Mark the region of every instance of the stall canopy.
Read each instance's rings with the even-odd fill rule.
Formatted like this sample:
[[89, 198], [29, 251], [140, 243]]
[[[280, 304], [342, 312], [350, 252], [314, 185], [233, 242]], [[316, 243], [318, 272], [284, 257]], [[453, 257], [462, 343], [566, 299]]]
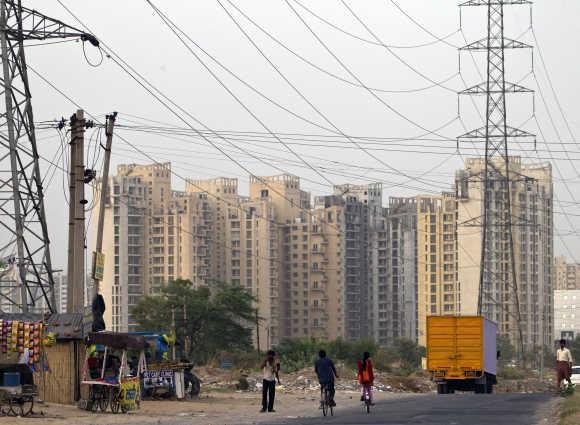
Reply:
[[117, 349], [129, 349], [142, 350], [147, 347], [147, 342], [143, 336], [127, 334], [128, 333], [104, 332], [92, 332], [88, 334], [87, 343], [90, 344], [98, 344]]

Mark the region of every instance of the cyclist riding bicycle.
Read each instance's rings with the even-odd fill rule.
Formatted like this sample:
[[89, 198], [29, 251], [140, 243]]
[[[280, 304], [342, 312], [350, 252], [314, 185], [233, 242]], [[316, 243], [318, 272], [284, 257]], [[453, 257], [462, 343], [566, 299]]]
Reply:
[[358, 360], [358, 380], [362, 387], [361, 390], [361, 401], [365, 401], [365, 391], [368, 392], [371, 405], [374, 405], [373, 401], [372, 392], [372, 388], [374, 381], [373, 366], [371, 358], [369, 352], [364, 352], [362, 360]]
[[327, 357], [325, 350], [319, 350], [319, 359], [315, 363], [315, 371], [317, 375], [319, 382], [321, 386], [321, 393], [324, 391], [325, 387], [328, 389], [329, 395], [329, 403], [332, 407], [336, 406], [334, 399], [335, 391], [334, 384], [335, 378], [338, 379], [338, 375], [334, 364], [331, 359]]

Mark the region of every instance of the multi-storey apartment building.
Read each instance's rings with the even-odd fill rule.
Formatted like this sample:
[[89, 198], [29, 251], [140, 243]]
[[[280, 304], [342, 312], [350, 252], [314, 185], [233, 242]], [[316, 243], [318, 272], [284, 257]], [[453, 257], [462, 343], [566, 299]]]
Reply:
[[[519, 312], [524, 344], [528, 350], [538, 346], [551, 344], [553, 317], [552, 291], [553, 287], [553, 246], [552, 173], [550, 164], [524, 165], [519, 157], [511, 157], [510, 162], [510, 199], [512, 207], [512, 231]], [[481, 222], [483, 211], [483, 176], [485, 161], [480, 158], [467, 159], [464, 170], [457, 171], [459, 281], [461, 285], [461, 314], [477, 314], [482, 239]], [[495, 217], [490, 224], [491, 229], [488, 234], [495, 249], [493, 257], [487, 258], [485, 266], [486, 275], [498, 277], [486, 280], [482, 301], [484, 314], [498, 324], [499, 332], [510, 337], [513, 342], [519, 342], [516, 304], [511, 275], [511, 264], [505, 253], [509, 248], [509, 240], [498, 209], [507, 195], [507, 185], [500, 184], [501, 178], [496, 178], [492, 188], [491, 216]], [[501, 170], [505, 168], [502, 160], [497, 158], [494, 169]]]
[[417, 341], [417, 335], [417, 239], [417, 201], [415, 197], [403, 198], [391, 197], [389, 201], [388, 216], [388, 256], [390, 264], [388, 278], [388, 290], [391, 295], [387, 313], [392, 315], [387, 322], [387, 333], [383, 344], [389, 344], [397, 338], [401, 337]]
[[374, 288], [373, 281], [373, 247], [371, 239], [372, 225], [376, 216], [383, 214], [382, 199], [382, 187], [379, 183], [366, 185], [356, 185], [348, 184], [334, 186], [334, 195], [342, 197], [344, 201], [345, 262], [344, 266], [345, 280], [345, 337], [351, 340], [368, 337], [373, 337], [375, 332], [373, 328], [375, 313], [373, 309]]
[[439, 196], [433, 195], [421, 195], [417, 197], [417, 233], [418, 291], [417, 295], [418, 303], [418, 341], [420, 345], [426, 346], [426, 318], [430, 315], [459, 315], [461, 311], [461, 289], [458, 277], [457, 213], [456, 199], [454, 194], [445, 193]]
[[580, 289], [580, 264], [576, 263], [568, 263], [565, 257], [560, 256], [555, 258], [555, 290], [571, 290]]
[[554, 290], [554, 338], [559, 339], [563, 338], [568, 339], [573, 339], [580, 335], [580, 290], [576, 289], [566, 289], [562, 290]]

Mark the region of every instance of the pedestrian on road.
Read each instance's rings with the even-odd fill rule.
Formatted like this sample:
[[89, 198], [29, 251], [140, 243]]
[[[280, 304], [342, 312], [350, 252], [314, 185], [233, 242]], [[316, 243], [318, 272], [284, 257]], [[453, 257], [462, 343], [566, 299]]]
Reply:
[[319, 359], [315, 363], [315, 371], [317, 375], [319, 382], [321, 386], [321, 395], [325, 387], [328, 388], [329, 394], [329, 405], [333, 407], [337, 406], [334, 400], [335, 392], [335, 385], [334, 387], [335, 380], [338, 376], [335, 366], [332, 360], [327, 357], [325, 350], [319, 350]]
[[262, 403], [262, 408], [260, 412], [275, 412], [274, 407], [275, 393], [276, 381], [280, 384], [279, 374], [280, 368], [280, 362], [276, 359], [274, 350], [268, 350], [266, 359], [265, 359], [261, 366], [263, 373]]
[[371, 404], [374, 405], [373, 400], [372, 391], [372, 387], [374, 383], [374, 376], [372, 360], [371, 360], [369, 352], [364, 352], [363, 355], [362, 360], [358, 360], [358, 380], [362, 387], [361, 390], [361, 401], [364, 401], [365, 394], [365, 390], [368, 392]]
[[557, 382], [558, 390], [560, 389], [561, 383], [564, 379], [567, 380], [568, 384], [572, 385], [571, 378], [571, 371], [573, 360], [570, 350], [566, 346], [566, 340], [561, 338], [560, 343], [560, 347], [557, 351], [557, 363], [556, 361]]

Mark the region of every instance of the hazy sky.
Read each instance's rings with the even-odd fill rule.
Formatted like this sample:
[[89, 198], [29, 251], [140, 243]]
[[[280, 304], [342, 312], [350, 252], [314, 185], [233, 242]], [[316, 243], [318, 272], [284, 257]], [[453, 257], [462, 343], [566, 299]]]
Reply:
[[[237, 135], [233, 144], [217, 138], [211, 139], [253, 173], [259, 175], [277, 174], [284, 170], [303, 177], [303, 186], [314, 194], [329, 193], [331, 184], [383, 181], [386, 198], [447, 190], [453, 182], [453, 171], [462, 166], [462, 158], [482, 151], [480, 146], [462, 145], [458, 154], [454, 139], [459, 134], [482, 125], [475, 107], [483, 111], [483, 99], [461, 98], [459, 121], [457, 91], [479, 82], [483, 69], [482, 54], [461, 54], [461, 75], [456, 47], [485, 36], [486, 8], [464, 8], [461, 33], [456, 0], [397, 0], [398, 6], [436, 37], [450, 36], [440, 43], [405, 16], [390, 0], [346, 1], [362, 23], [338, 0], [252, 0], [157, 0], [153, 2], [197, 44], [239, 77], [278, 105], [269, 102], [227, 73], [190, 41], [186, 43], [246, 107], [241, 106], [175, 36], [145, 0], [103, 1], [97, 2], [62, 0], [106, 44], [191, 116], [179, 112], [186, 124], [161, 105], [106, 56], [99, 67], [88, 66], [80, 42], [30, 47], [26, 53], [30, 65], [100, 120], [109, 111], [119, 111], [118, 125], [156, 125], [133, 116], [166, 123], [166, 127], [203, 128], [192, 116], [214, 130], [306, 134], [285, 139], [286, 147], [267, 134]], [[535, 96], [536, 125], [532, 95], [512, 95], [508, 104], [509, 123], [539, 134], [537, 153], [530, 142], [512, 146], [512, 150], [535, 163], [554, 158], [556, 228], [555, 245], [557, 254], [573, 255], [578, 248], [580, 167], [580, 149], [567, 128], [548, 83], [539, 52], [543, 55], [550, 77], [573, 134], [579, 133], [578, 35], [576, 18], [580, 15], [580, 0], [537, 0], [533, 7], [534, 30], [541, 49], [534, 52], [535, 76], [530, 73], [532, 61], [528, 49], [507, 53], [507, 79], [543, 91]], [[183, 177], [204, 178], [224, 175], [239, 177], [242, 191], [247, 187], [248, 173], [201, 138], [184, 135], [154, 135], [124, 129], [118, 133], [158, 161], [173, 161], [174, 188], [183, 188]], [[47, 207], [54, 265], [66, 266], [66, 183], [58, 169], [47, 190]], [[71, 115], [76, 107], [30, 72], [34, 111], [37, 122]], [[535, 45], [528, 6], [510, 6], [506, 12], [506, 35]], [[75, 26], [80, 26], [56, 0], [27, 0], [25, 5]], [[151, 161], [117, 138], [113, 150], [113, 165], [130, 162], [146, 163]], [[53, 158], [60, 144], [56, 130], [39, 131], [39, 151], [44, 158]], [[282, 78], [242, 33], [223, 8], [227, 9], [287, 81]], [[86, 53], [91, 63], [99, 62], [99, 52], [87, 44]], [[381, 140], [357, 140], [359, 148], [339, 133]], [[277, 43], [240, 14], [240, 10], [281, 43]], [[94, 148], [97, 134], [89, 130], [86, 142]], [[89, 165], [95, 162], [94, 150], [87, 153]], [[48, 163], [42, 160], [41, 167], [47, 171]]]

